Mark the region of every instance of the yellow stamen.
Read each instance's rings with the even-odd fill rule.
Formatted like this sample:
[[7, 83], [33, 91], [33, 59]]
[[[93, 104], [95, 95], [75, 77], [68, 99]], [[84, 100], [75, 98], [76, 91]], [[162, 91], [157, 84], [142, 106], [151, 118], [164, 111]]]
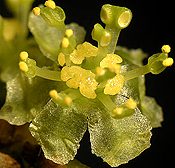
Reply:
[[56, 8], [56, 6], [55, 2], [51, 0], [47, 0], [44, 5], [47, 7], [54, 9]]
[[112, 111], [112, 115], [111, 113], [112, 117], [115, 117], [121, 115], [123, 112], [123, 108], [121, 107], [117, 107]]
[[34, 15], [39, 16], [40, 14], [40, 8], [38, 7], [34, 7], [36, 8], [32, 8], [34, 9], [32, 10]]
[[20, 54], [20, 58], [22, 61], [26, 61], [26, 60], [28, 57], [28, 53], [26, 51], [22, 51]]
[[68, 38], [64, 37], [62, 41], [62, 46], [63, 48], [67, 48], [69, 46], [69, 42]]
[[65, 55], [61, 52], [58, 56], [58, 62], [62, 67], [64, 65], [66, 61], [65, 60]]
[[60, 97], [57, 91], [56, 90], [52, 90], [48, 92], [50, 93], [49, 94], [52, 99], [56, 100], [60, 99]]
[[161, 49], [163, 51], [161, 52], [168, 53], [171, 51], [171, 47], [168, 45], [163, 45]]
[[129, 108], [130, 109], [135, 109], [137, 107], [137, 103], [131, 98], [130, 98], [125, 102], [125, 106]]
[[65, 31], [65, 35], [68, 37], [71, 37], [73, 34], [73, 30], [72, 29], [68, 29]]
[[64, 103], [68, 106], [70, 106], [72, 103], [72, 98], [68, 96], [66, 96], [64, 100]]
[[28, 67], [26, 63], [24, 61], [20, 61], [19, 63], [19, 67], [21, 71], [26, 72], [28, 71]]
[[105, 74], [105, 72], [106, 72], [104, 68], [98, 67], [96, 67], [96, 74], [97, 76], [101, 76]]
[[174, 60], [172, 58], [167, 58], [162, 62], [163, 66], [167, 67], [170, 66], [172, 66], [174, 62]]

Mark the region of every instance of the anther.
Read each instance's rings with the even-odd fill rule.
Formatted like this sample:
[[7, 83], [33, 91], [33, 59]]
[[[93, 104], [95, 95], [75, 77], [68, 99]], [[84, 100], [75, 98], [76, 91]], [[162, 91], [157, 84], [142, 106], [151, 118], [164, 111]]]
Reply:
[[52, 99], [56, 100], [60, 99], [60, 96], [59, 96], [57, 91], [55, 90], [51, 90], [50, 92], [49, 90], [49, 94]]
[[67, 95], [64, 99], [64, 103], [68, 106], [70, 106], [72, 103], [72, 98], [68, 96]]
[[161, 52], [168, 53], [171, 51], [171, 47], [168, 45], [163, 45], [161, 49], [163, 51]]
[[34, 9], [32, 10], [34, 15], [37, 16], [41, 15], [40, 14], [40, 8], [38, 7], [34, 7], [36, 8], [32, 8]]
[[63, 66], [66, 62], [65, 59], [65, 55], [61, 52], [58, 56], [58, 61], [59, 65]]
[[28, 57], [28, 53], [26, 51], [22, 51], [21, 53], [20, 51], [20, 58], [22, 61], [26, 61], [26, 60]]
[[24, 61], [20, 61], [19, 63], [19, 67], [21, 71], [26, 72], [29, 70], [27, 65]]
[[63, 48], [67, 48], [69, 46], [69, 42], [68, 38], [64, 37], [62, 41], [62, 46]]
[[173, 58], [167, 58], [162, 62], [163, 66], [168, 67], [168, 66], [172, 66], [174, 62]]
[[96, 67], [96, 75], [99, 76], [103, 76], [105, 73], [106, 72], [104, 68], [100, 67]]
[[73, 30], [71, 29], [67, 29], [65, 32], [65, 34], [68, 38], [72, 36], [73, 34]]
[[137, 103], [131, 98], [130, 98], [125, 102], [125, 106], [130, 109], [135, 109], [137, 107]]
[[52, 8], [50, 9], [55, 9], [56, 7], [56, 6], [55, 2], [51, 0], [47, 0], [44, 5], [47, 7]]

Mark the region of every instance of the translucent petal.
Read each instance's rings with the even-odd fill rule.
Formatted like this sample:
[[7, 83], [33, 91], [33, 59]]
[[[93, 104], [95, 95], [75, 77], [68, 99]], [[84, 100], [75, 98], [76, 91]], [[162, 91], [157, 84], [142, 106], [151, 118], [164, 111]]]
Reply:
[[151, 124], [153, 128], [158, 127], [162, 126], [161, 125], [162, 120], [163, 122], [163, 112], [161, 106], [158, 105], [155, 99], [151, 97], [145, 96], [143, 101], [141, 102], [141, 106], [142, 112], [151, 122]]
[[103, 110], [95, 109], [89, 116], [89, 121], [88, 128], [90, 133], [90, 137], [92, 152], [103, 159], [106, 162], [112, 167], [116, 167], [122, 164], [126, 163], [130, 160], [136, 157], [146, 149], [150, 147], [150, 145], [151, 131], [150, 133], [151, 128], [150, 124], [145, 116], [142, 115], [140, 111], [136, 109], [134, 114], [130, 116], [126, 117], [122, 119], [115, 119], [111, 118], [111, 117], [107, 111]]
[[0, 118], [3, 119], [7, 120], [9, 123], [17, 125], [21, 125], [27, 122], [30, 122], [46, 103], [47, 102], [49, 98], [49, 94], [48, 94], [52, 87], [53, 88], [60, 87], [62, 85], [59, 85], [55, 82], [50, 81], [40, 78], [27, 79], [25, 76], [21, 76], [21, 74], [17, 74], [16, 77], [6, 83], [6, 86], [7, 92], [5, 104], [3, 106], [0, 111]]
[[59, 31], [56, 27], [50, 26], [48, 24], [41, 16], [35, 16], [32, 12], [29, 17], [29, 28], [39, 46], [40, 49], [45, 56], [54, 61], [56, 61], [59, 52], [60, 44], [64, 35], [64, 30], [60, 29]]
[[57, 105], [51, 101], [48, 102], [48, 103], [41, 112], [34, 120], [31, 124], [30, 126], [30, 130], [32, 134], [37, 140], [41, 146], [44, 152], [45, 157], [59, 164], [66, 164], [71, 160], [73, 160], [76, 154], [79, 147], [79, 143], [83, 136], [87, 128], [87, 121], [86, 116], [77, 112], [76, 109], [72, 108], [67, 108], [63, 109], [61, 106]]

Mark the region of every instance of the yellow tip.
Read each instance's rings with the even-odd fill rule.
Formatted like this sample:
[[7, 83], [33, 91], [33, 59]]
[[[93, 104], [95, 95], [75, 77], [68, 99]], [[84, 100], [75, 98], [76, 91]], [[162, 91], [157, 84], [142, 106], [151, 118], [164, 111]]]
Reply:
[[69, 42], [68, 38], [64, 37], [62, 41], [62, 46], [63, 48], [67, 48], [69, 46]]
[[32, 8], [34, 9], [32, 10], [34, 15], [39, 16], [40, 14], [40, 8], [38, 7], [34, 7], [36, 8]]
[[168, 45], [163, 45], [161, 49], [163, 51], [161, 52], [168, 53], [171, 51], [171, 47]]
[[70, 106], [72, 103], [72, 98], [68, 96], [66, 96], [64, 100], [64, 103], [68, 106]]
[[68, 37], [71, 37], [73, 34], [73, 30], [72, 29], [68, 29], [65, 31], [65, 35]]
[[65, 59], [65, 55], [61, 52], [58, 56], [58, 61], [59, 65], [63, 66], [66, 62]]
[[55, 90], [51, 90], [49, 93], [49, 94], [52, 99], [58, 100], [60, 97], [58, 94], [59, 93]]
[[20, 58], [22, 61], [26, 61], [26, 60], [28, 57], [28, 53], [26, 51], [22, 51], [20, 54]]
[[47, 0], [44, 5], [47, 7], [54, 9], [56, 8], [56, 6], [55, 2], [51, 0]]
[[137, 107], [137, 103], [131, 98], [130, 98], [125, 102], [125, 106], [129, 108], [130, 109], [135, 109]]
[[112, 117], [118, 116], [122, 114], [123, 112], [123, 108], [121, 107], [116, 107], [112, 112]]
[[106, 72], [104, 68], [98, 67], [96, 67], [96, 75], [99, 76], [103, 76], [105, 73]]
[[167, 58], [162, 62], [163, 66], [167, 67], [170, 66], [172, 66], [174, 62], [174, 60], [172, 58]]
[[28, 71], [28, 67], [26, 63], [24, 61], [20, 61], [19, 63], [19, 67], [21, 71], [26, 72]]

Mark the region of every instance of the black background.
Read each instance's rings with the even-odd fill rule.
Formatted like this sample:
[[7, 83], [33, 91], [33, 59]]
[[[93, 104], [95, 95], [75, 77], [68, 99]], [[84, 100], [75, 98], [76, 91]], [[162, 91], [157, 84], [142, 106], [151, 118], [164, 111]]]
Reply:
[[[77, 22], [87, 30], [86, 40], [93, 43], [93, 41], [90, 34], [94, 24], [101, 23], [99, 15], [101, 7], [103, 4], [107, 3], [115, 5], [128, 7], [133, 12], [133, 18], [129, 26], [121, 32], [119, 39], [118, 44], [130, 48], [142, 48], [148, 55], [152, 55], [153, 53], [160, 52], [161, 46], [164, 44], [169, 44], [172, 49], [169, 57], [174, 57], [175, 53], [175, 15], [173, 7], [173, 1], [169, 0], [164, 1], [148, 0], [91, 0], [87, 1], [67, 0], [54, 1], [65, 10], [66, 16], [66, 24], [72, 22]], [[174, 64], [172, 67], [168, 68], [162, 73], [158, 75], [152, 75], [150, 74], [146, 75], [146, 79], [147, 95], [153, 96], [162, 107], [164, 112], [164, 120], [161, 128], [156, 128], [152, 130], [153, 135], [151, 141], [151, 147], [143, 152], [140, 156], [132, 160], [127, 164], [119, 166], [119, 168], [160, 168], [175, 167], [174, 158], [174, 146], [175, 140], [174, 136], [175, 132], [175, 111], [174, 88], [175, 82], [174, 75]], [[87, 132], [81, 143], [81, 147], [78, 151], [77, 158], [83, 163], [84, 163], [92, 168], [108, 168], [110, 167], [99, 158], [91, 154], [89, 139], [89, 135]], [[8, 16], [10, 15], [4, 7], [4, 1], [0, 0], [0, 6], [1, 8], [0, 13], [4, 16]], [[35, 0], [34, 6], [45, 1]]]

